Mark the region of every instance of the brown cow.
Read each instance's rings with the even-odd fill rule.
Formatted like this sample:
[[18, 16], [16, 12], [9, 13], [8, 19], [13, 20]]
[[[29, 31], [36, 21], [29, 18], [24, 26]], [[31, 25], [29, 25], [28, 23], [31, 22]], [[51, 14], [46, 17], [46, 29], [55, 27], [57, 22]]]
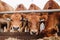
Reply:
[[[0, 0], [0, 12], [5, 11], [13, 11], [14, 10], [11, 6], [4, 2]], [[0, 13], [0, 17], [1, 27], [2, 28], [4, 32], [6, 32], [9, 25], [9, 22], [6, 20], [4, 20], [5, 18], [5, 16], [3, 20], [3, 16], [1, 14]], [[6, 23], [7, 23], [7, 24], [6, 25]], [[7, 26], [7, 27], [6, 28], [6, 26]]]
[[[40, 13], [35, 13], [33, 12], [29, 14], [26, 14], [26, 19], [28, 20], [28, 24], [27, 24], [29, 28], [30, 34], [33, 35], [38, 35], [39, 29], [40, 16]], [[39, 10], [40, 8], [35, 5], [36, 4], [31, 4], [29, 8], [29, 10]]]
[[28, 20], [28, 24], [29, 30], [31, 35], [38, 35], [39, 30], [39, 26], [40, 16], [39, 15], [35, 15], [34, 13], [32, 14], [30, 14], [26, 15], [26, 19]]
[[[57, 29], [56, 23], [57, 25], [56, 14], [58, 12], [48, 12], [48, 15], [46, 12], [47, 16], [43, 18], [47, 18], [46, 26], [44, 31], [47, 33], [44, 35], [48, 36], [52, 36], [56, 33]], [[59, 5], [54, 1], [53, 0], [49, 0], [44, 7], [44, 9], [59, 9]]]
[[11, 24], [10, 29], [11, 27], [10, 32], [17, 32], [17, 31], [21, 32], [22, 31], [21, 27], [22, 23], [21, 20], [22, 18], [20, 14], [16, 13], [12, 15], [11, 16], [11, 22], [10, 26]]
[[[25, 27], [26, 23], [25, 21], [26, 21], [24, 14], [25, 15], [27, 14], [23, 13], [25, 14], [21, 13], [22, 17], [22, 18], [21, 22], [22, 20], [23, 32], [27, 32], [27, 27]], [[18, 5], [19, 6], [15, 9], [19, 11], [22, 10], [27, 10], [25, 6], [22, 4]]]
[[9, 14], [2, 15], [4, 16], [2, 17], [10, 18], [10, 28], [9, 26], [8, 31], [13, 32], [22, 32], [22, 28], [21, 27], [22, 23], [21, 20], [22, 18], [20, 14], [16, 13], [13, 14], [9, 16]]
[[[10, 32], [22, 32], [23, 30], [22, 23], [21, 19], [22, 21], [22, 14], [16, 13], [15, 13], [11, 15], [5, 14], [7, 15], [2, 15], [7, 18], [8, 16], [10, 19], [10, 30], [9, 28]], [[19, 6], [15, 9], [19, 11], [20, 10], [25, 10], [25, 8], [23, 4], [19, 4], [21, 5], [17, 5]]]

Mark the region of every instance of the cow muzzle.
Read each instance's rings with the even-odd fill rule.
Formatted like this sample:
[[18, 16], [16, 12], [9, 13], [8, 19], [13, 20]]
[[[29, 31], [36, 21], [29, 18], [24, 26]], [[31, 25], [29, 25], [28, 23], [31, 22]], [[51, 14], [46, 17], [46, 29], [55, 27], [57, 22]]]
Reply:
[[33, 35], [38, 35], [38, 31], [30, 31], [30, 34]]
[[10, 31], [11, 32], [20, 32], [20, 27], [12, 27]]
[[19, 28], [20, 27], [13, 27], [13, 28], [16, 32]]

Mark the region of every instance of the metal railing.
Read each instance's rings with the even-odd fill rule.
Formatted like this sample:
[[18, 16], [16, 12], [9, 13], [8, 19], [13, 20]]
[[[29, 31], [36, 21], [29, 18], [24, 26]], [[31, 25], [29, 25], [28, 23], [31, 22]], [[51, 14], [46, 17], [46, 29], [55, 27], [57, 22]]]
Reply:
[[60, 9], [50, 9], [48, 10], [26, 10], [14, 11], [4, 11], [0, 12], [0, 14], [9, 13], [7, 14], [16, 13], [23, 13], [34, 12], [60, 12]]

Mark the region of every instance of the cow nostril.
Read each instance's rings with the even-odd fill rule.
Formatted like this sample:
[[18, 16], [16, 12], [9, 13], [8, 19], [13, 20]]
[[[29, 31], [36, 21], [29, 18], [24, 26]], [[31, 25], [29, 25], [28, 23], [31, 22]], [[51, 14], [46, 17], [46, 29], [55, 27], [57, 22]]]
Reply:
[[19, 27], [16, 28], [19, 29]]

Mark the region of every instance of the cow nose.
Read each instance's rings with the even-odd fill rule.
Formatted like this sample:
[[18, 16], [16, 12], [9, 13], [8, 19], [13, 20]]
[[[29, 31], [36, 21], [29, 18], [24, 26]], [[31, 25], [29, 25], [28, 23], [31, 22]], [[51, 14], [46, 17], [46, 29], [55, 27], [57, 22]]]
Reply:
[[20, 28], [18, 27], [13, 27], [14, 30], [18, 30]]
[[33, 35], [36, 35], [36, 32], [32, 32]]

